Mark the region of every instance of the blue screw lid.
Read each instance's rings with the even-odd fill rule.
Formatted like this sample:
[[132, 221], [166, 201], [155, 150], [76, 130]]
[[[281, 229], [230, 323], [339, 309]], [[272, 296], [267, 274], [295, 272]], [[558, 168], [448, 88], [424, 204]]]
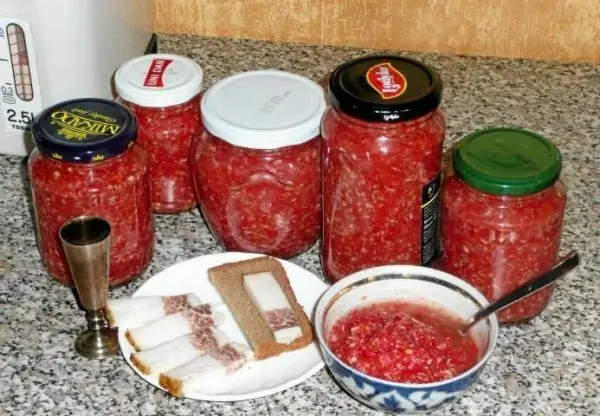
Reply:
[[34, 141], [40, 152], [55, 159], [80, 163], [99, 162], [120, 155], [134, 143], [137, 135], [137, 123], [135, 118], [129, 110], [115, 101], [91, 98], [82, 98], [59, 103], [44, 110], [35, 119], [32, 125], [32, 133]]

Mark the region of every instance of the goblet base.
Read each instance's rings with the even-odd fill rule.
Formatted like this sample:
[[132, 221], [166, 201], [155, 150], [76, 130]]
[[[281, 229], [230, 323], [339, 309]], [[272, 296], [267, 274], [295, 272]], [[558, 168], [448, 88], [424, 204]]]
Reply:
[[96, 330], [87, 330], [80, 334], [75, 341], [75, 351], [82, 357], [95, 360], [113, 356], [117, 354], [119, 347], [115, 329], [109, 328], [103, 328]]

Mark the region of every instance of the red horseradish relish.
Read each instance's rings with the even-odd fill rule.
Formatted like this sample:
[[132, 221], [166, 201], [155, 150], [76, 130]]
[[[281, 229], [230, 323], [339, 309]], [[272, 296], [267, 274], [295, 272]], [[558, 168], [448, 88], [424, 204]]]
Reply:
[[[135, 138], [135, 121], [126, 109], [112, 101], [98, 100], [76, 100], [56, 105], [41, 113], [32, 128], [37, 147], [30, 156], [28, 169], [30, 177], [37, 224], [38, 247], [44, 263], [50, 275], [65, 284], [73, 284], [59, 236], [59, 229], [67, 221], [83, 215], [97, 216], [107, 220], [111, 225], [110, 248], [110, 284], [115, 285], [127, 282], [141, 274], [150, 262], [153, 251], [154, 228], [150, 206], [149, 183], [146, 154], [142, 148], [132, 145]], [[115, 131], [115, 135], [106, 139], [104, 135]], [[77, 147], [70, 142], [77, 140]], [[106, 133], [96, 135], [100, 130]]]
[[321, 172], [320, 163], [321, 139], [317, 138], [298, 146], [268, 151], [245, 149], [234, 146], [206, 132], [201, 138], [194, 157], [193, 167], [202, 212], [210, 229], [221, 245], [231, 250], [267, 253], [281, 257], [291, 257], [310, 248], [318, 238], [321, 214], [320, 203], [321, 192], [320, 187]]
[[331, 351], [346, 364], [368, 375], [388, 381], [403, 383], [420, 384], [442, 381], [456, 376], [472, 368], [479, 360], [481, 353], [471, 336], [460, 334], [459, 330], [463, 321], [432, 305], [402, 301], [389, 301], [376, 303], [353, 310], [335, 323], [330, 331], [327, 342]]
[[138, 123], [138, 142], [148, 152], [151, 189], [152, 208], [155, 213], [166, 214], [188, 211], [197, 206], [189, 164], [190, 149], [195, 136], [201, 128], [200, 115], [200, 92], [202, 84], [203, 72], [199, 65], [189, 59], [175, 55], [160, 54], [138, 57], [121, 66], [115, 76], [117, 91], [124, 103], [136, 116]]
[[[528, 132], [509, 129], [492, 129], [472, 134], [464, 139], [454, 151], [454, 167], [456, 174], [448, 176], [443, 184], [442, 201], [443, 214], [441, 239], [443, 250], [440, 268], [463, 279], [476, 287], [490, 300], [494, 300], [523, 284], [536, 275], [553, 267], [557, 261], [567, 194], [562, 183], [557, 180], [561, 168], [560, 155], [555, 146], [546, 139]], [[541, 313], [549, 302], [552, 292], [551, 287], [532, 295], [499, 312], [498, 316], [501, 323], [517, 322], [534, 317]]]
[[220, 244], [228, 250], [262, 253], [285, 258], [293, 257], [308, 249], [319, 237], [321, 216], [321, 138], [319, 134], [319, 122], [325, 107], [322, 89], [316, 84], [300, 76], [279, 71], [252, 71], [225, 79], [208, 90], [202, 100], [202, 114], [205, 130], [196, 143], [192, 158], [192, 167], [199, 204], [209, 228]]
[[[439, 212], [438, 200], [442, 163], [442, 148], [445, 132], [444, 116], [438, 108], [441, 97], [441, 82], [435, 73], [417, 62], [397, 57], [368, 57], [349, 62], [336, 69], [330, 79], [331, 106], [323, 118], [322, 129], [324, 141], [323, 160], [323, 241], [321, 253], [325, 274], [331, 281], [336, 281], [354, 272], [371, 267], [388, 264], [430, 264], [436, 259]], [[395, 89], [397, 95], [387, 93]]]

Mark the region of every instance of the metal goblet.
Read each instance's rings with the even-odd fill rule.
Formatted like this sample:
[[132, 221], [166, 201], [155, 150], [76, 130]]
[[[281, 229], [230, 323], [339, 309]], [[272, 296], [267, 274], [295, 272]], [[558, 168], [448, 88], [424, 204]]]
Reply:
[[91, 216], [82, 216], [66, 222], [59, 231], [61, 241], [77, 291], [81, 306], [85, 309], [88, 328], [75, 339], [75, 349], [78, 354], [89, 359], [99, 359], [115, 355], [119, 349], [115, 331], [107, 326], [104, 315], [103, 309], [106, 305], [108, 294], [109, 260], [110, 237], [111, 229], [110, 224], [102, 218]]

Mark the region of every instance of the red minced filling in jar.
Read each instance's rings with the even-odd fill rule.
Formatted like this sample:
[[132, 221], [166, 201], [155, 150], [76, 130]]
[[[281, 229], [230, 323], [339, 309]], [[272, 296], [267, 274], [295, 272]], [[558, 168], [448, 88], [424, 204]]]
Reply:
[[197, 133], [201, 129], [200, 114], [200, 94], [203, 78], [203, 72], [200, 66], [190, 59], [181, 56], [169, 54], [152, 54], [135, 58], [122, 65], [115, 74], [115, 85], [120, 98], [135, 115], [138, 122], [138, 143], [148, 152], [152, 204], [153, 212], [160, 214], [169, 214], [189, 211], [197, 205], [190, 169], [190, 159], [191, 146]]
[[272, 150], [268, 152], [236, 147], [206, 132], [201, 140], [192, 169], [197, 180], [197, 191], [201, 198], [201, 210], [211, 231], [220, 243], [229, 250], [266, 253], [282, 258], [292, 257], [310, 248], [317, 240], [320, 229], [321, 210], [320, 203], [320, 161], [321, 141], [319, 137], [298, 146]]
[[464, 321], [432, 305], [399, 301], [387, 301], [376, 303], [356, 309], [339, 319], [331, 329], [327, 341], [329, 349], [344, 363], [357, 370], [374, 377], [393, 382], [416, 384], [436, 382], [452, 378], [465, 372], [477, 364], [482, 354], [471, 335], [462, 335], [459, 330]]
[[[460, 277], [477, 288], [490, 300], [496, 299], [530, 280], [542, 271], [551, 269], [557, 261], [566, 196], [562, 184], [532, 196], [523, 198], [518, 204], [505, 204], [502, 197], [481, 194], [462, 183], [453, 175], [445, 181], [442, 202], [444, 209], [442, 218], [443, 238], [443, 255], [439, 267], [447, 272]], [[536, 316], [544, 310], [550, 300], [553, 288], [549, 287], [531, 295], [497, 313], [501, 323], [517, 322]], [[501, 212], [494, 212], [493, 206], [506, 206]]]
[[[495, 300], [525, 283], [537, 275], [552, 268], [557, 263], [566, 201], [566, 190], [557, 177], [561, 169], [560, 154], [554, 145], [545, 138], [526, 131], [513, 129], [491, 129], [474, 133], [459, 142], [453, 153], [454, 172], [445, 179], [442, 192], [442, 225], [441, 240], [443, 251], [439, 266], [443, 270], [461, 278], [476, 287], [490, 300]], [[542, 312], [550, 300], [553, 288], [548, 287], [498, 312], [500, 323], [513, 323], [533, 318]]]
[[157, 213], [164, 214], [183, 212], [193, 209], [196, 205], [196, 200], [189, 163], [190, 147], [196, 134], [201, 128], [199, 115], [200, 95], [181, 105], [159, 109], [143, 107], [130, 103], [125, 103], [136, 116], [139, 124], [138, 135], [138, 141], [145, 149], [151, 162], [149, 168], [150, 173], [151, 195], [153, 211]]
[[[327, 138], [324, 156], [325, 173], [323, 182], [324, 204], [324, 231], [322, 252], [323, 264], [327, 276], [334, 281], [362, 269], [388, 264], [422, 264], [423, 190], [431, 183], [439, 190], [443, 138], [445, 126], [443, 116], [439, 111], [412, 122], [400, 123], [392, 129], [382, 123], [377, 126], [347, 117], [331, 108], [324, 121], [324, 133]], [[363, 160], [364, 155], [369, 155], [368, 160]]]
[[324, 272], [329, 280], [335, 281], [362, 269], [389, 264], [431, 265], [437, 259], [438, 249], [439, 196], [442, 162], [442, 149], [445, 133], [444, 117], [440, 109], [442, 82], [434, 71], [418, 62], [395, 56], [373, 56], [350, 61], [335, 69], [330, 78], [329, 85], [331, 104], [322, 120], [323, 149], [323, 235], [321, 257]]

